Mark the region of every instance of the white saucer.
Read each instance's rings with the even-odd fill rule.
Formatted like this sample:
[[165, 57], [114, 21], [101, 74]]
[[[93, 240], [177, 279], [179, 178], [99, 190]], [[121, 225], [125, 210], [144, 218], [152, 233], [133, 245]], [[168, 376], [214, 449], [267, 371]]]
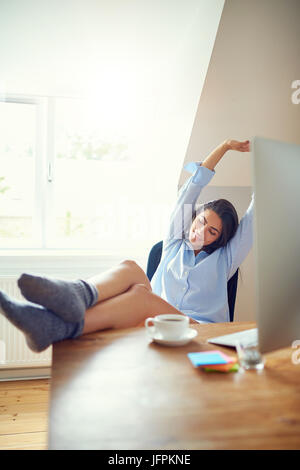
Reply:
[[149, 335], [152, 340], [157, 343], [160, 344], [168, 346], [181, 346], [186, 344], [196, 337], [198, 333], [195, 329], [191, 328], [189, 328], [186, 335], [183, 337], [177, 340], [168, 340], [164, 339], [161, 335], [157, 334], [153, 336]]

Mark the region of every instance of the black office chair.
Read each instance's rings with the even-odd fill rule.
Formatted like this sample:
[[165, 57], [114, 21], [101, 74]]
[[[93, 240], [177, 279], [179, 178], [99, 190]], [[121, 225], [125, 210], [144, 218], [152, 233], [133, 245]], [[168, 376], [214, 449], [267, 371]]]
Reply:
[[[147, 276], [150, 282], [160, 262], [162, 253], [162, 248], [163, 242], [161, 241], [154, 245], [150, 251], [148, 259], [147, 268]], [[236, 298], [238, 279], [238, 269], [235, 273], [227, 283], [228, 301], [229, 306], [230, 322], [233, 322], [234, 318], [234, 311]]]

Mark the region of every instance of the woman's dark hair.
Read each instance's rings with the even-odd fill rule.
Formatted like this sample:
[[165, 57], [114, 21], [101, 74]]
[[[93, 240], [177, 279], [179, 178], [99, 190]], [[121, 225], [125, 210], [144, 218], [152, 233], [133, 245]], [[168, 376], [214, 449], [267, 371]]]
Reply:
[[202, 247], [204, 251], [210, 254], [219, 248], [225, 246], [235, 234], [239, 224], [238, 220], [238, 216], [236, 211], [234, 207], [228, 200], [222, 199], [213, 200], [200, 205], [193, 211], [192, 218], [192, 223], [196, 217], [196, 216], [208, 209], [213, 211], [221, 218], [222, 222], [222, 231], [220, 235], [216, 241], [207, 246]]

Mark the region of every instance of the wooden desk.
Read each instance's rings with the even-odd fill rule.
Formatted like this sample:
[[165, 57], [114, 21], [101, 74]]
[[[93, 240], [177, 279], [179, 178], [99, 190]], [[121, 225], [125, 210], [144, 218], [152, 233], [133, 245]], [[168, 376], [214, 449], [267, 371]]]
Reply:
[[[290, 348], [266, 355], [266, 367], [262, 372], [248, 371], [225, 374], [204, 372], [193, 368], [187, 357], [188, 352], [221, 348], [206, 343], [207, 338], [254, 327], [254, 323], [229, 323], [227, 324], [193, 325], [199, 333], [194, 341], [185, 346], [172, 348], [151, 343], [144, 328], [101, 332], [84, 336], [77, 340], [70, 340], [55, 344], [53, 351], [49, 429], [49, 449], [102, 449], [106, 450], [143, 449], [159, 450], [164, 449], [300, 449], [300, 365], [294, 365], [291, 360], [293, 350]], [[234, 349], [222, 348], [228, 353], [234, 355]]]

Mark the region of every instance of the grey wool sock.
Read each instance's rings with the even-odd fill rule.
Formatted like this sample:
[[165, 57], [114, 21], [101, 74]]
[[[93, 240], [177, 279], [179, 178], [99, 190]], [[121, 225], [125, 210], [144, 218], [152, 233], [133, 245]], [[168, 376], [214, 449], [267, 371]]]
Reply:
[[76, 322], [81, 321], [84, 317], [86, 309], [90, 307], [96, 303], [98, 298], [98, 293], [96, 287], [92, 284], [82, 280], [68, 281], [32, 275], [25, 273], [18, 279], [18, 285], [24, 297], [31, 302], [42, 305], [56, 314], [66, 321], [71, 322]]
[[42, 352], [52, 344], [59, 341], [70, 338], [77, 338], [82, 332], [84, 324], [84, 320], [77, 323], [70, 323], [63, 320], [50, 311], [43, 307], [29, 302], [21, 302], [11, 298], [0, 290], [0, 311], [11, 323], [24, 333], [28, 345], [31, 350], [35, 352]]

